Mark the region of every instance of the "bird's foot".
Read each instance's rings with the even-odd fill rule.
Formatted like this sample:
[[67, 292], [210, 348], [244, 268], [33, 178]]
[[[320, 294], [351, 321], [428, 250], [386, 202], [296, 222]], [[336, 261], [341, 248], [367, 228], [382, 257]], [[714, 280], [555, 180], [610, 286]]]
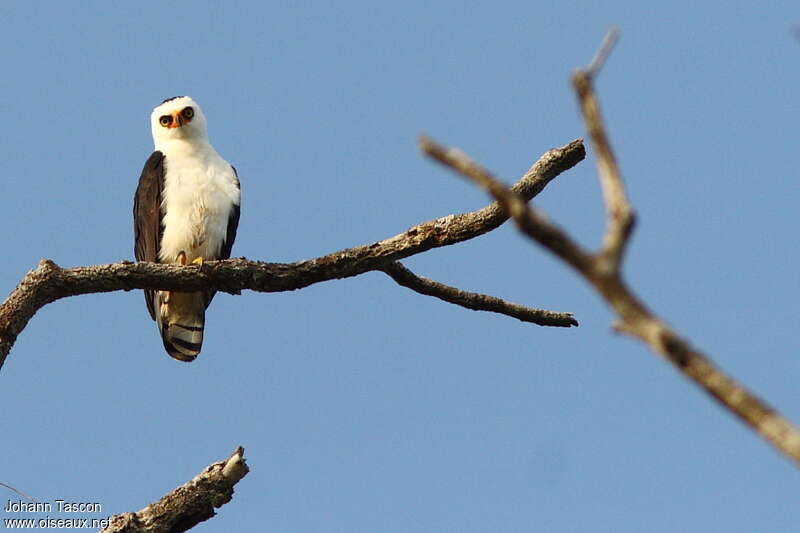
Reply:
[[204, 258], [201, 256], [196, 258], [192, 261], [192, 264], [197, 265], [202, 267], [204, 263]]
[[187, 263], [187, 257], [185, 251], [180, 251], [177, 257], [178, 262], [181, 266], [185, 266]]

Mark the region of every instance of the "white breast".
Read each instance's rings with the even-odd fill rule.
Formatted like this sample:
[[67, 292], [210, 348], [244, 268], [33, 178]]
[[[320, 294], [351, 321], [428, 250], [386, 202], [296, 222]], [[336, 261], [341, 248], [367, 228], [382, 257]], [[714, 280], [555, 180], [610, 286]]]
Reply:
[[217, 259], [226, 237], [228, 221], [233, 206], [241, 203], [238, 182], [230, 164], [219, 156], [209, 143], [174, 142], [159, 147], [164, 155], [165, 176], [162, 197], [162, 215], [163, 233], [158, 260], [165, 263], [175, 263], [181, 250], [186, 253], [189, 262], [200, 256], [207, 260]]

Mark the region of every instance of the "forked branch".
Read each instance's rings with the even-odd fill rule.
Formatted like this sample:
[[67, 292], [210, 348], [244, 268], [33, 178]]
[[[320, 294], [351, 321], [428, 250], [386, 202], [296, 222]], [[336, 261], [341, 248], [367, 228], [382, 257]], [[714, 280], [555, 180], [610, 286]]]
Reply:
[[431, 157], [455, 170], [484, 188], [510, 213], [521, 231], [577, 270], [598, 292], [619, 317], [616, 329], [638, 339], [663, 356], [680, 371], [787, 456], [800, 464], [800, 430], [745, 387], [727, 375], [704, 354], [694, 348], [676, 332], [649, 310], [625, 283], [621, 271], [621, 262], [632, 232], [634, 218], [600, 112], [593, 81], [615, 41], [615, 34], [610, 35], [589, 68], [575, 72], [573, 82], [582, 113], [595, 150], [608, 221], [603, 243], [599, 251], [592, 253], [583, 249], [565, 232], [550, 222], [544, 214], [534, 208], [459, 150], [446, 148], [425, 137], [420, 142], [422, 150]]
[[[497, 202], [476, 211], [439, 218], [419, 224], [402, 233], [375, 243], [343, 250], [314, 259], [288, 264], [269, 263], [239, 259], [206, 262], [201, 266], [181, 266], [128, 262], [84, 267], [62, 268], [48, 260], [42, 260], [37, 269], [31, 271], [0, 306], [0, 368], [17, 337], [40, 308], [61, 298], [83, 294], [148, 288], [161, 290], [196, 291], [211, 289], [236, 294], [243, 290], [278, 292], [300, 289], [316, 283], [359, 275], [371, 271], [383, 271], [396, 280], [405, 279], [404, 286], [468, 308], [501, 313], [541, 325], [570, 327], [578, 324], [571, 314], [524, 307], [489, 296], [464, 292], [455, 298], [454, 288], [417, 277], [417, 282], [402, 273], [411, 273], [396, 261], [436, 248], [455, 244], [484, 234], [498, 227], [510, 217]], [[583, 142], [579, 139], [544, 154], [514, 186], [514, 190], [523, 198], [531, 199], [542, 191], [552, 179], [586, 157]]]

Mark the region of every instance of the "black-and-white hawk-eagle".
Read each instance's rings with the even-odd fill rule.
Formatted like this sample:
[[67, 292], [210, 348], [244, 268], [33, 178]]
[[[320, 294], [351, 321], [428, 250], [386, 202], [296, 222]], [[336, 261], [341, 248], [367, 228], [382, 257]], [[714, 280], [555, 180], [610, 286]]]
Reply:
[[[154, 151], [144, 165], [134, 199], [135, 258], [140, 261], [185, 265], [204, 261], [229, 258], [237, 230], [240, 214], [240, 185], [235, 168], [220, 156], [209, 142], [205, 116], [195, 101], [186, 95], [165, 100], [152, 111], [151, 120]], [[188, 362], [196, 358], [202, 347], [206, 309], [215, 295], [215, 291], [187, 292], [144, 290], [144, 296], [150, 316], [157, 322], [165, 350], [173, 358]]]

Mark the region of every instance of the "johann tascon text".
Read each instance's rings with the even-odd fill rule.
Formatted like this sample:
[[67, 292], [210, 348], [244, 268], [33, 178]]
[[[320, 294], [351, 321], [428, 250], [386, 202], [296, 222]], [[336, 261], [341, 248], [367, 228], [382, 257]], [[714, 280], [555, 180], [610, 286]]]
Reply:
[[51, 513], [68, 514], [85, 514], [102, 512], [102, 505], [98, 502], [76, 502], [57, 499], [50, 502], [42, 502], [19, 500], [8, 500], [4, 508], [5, 513], [10, 513], [28, 515], [35, 514], [41, 516], [20, 516], [3, 518], [3, 523], [6, 529], [81, 529], [86, 528], [97, 529], [107, 527], [110, 521], [108, 517], [104, 518], [81, 516], [69, 516], [65, 517], [51, 516]]

